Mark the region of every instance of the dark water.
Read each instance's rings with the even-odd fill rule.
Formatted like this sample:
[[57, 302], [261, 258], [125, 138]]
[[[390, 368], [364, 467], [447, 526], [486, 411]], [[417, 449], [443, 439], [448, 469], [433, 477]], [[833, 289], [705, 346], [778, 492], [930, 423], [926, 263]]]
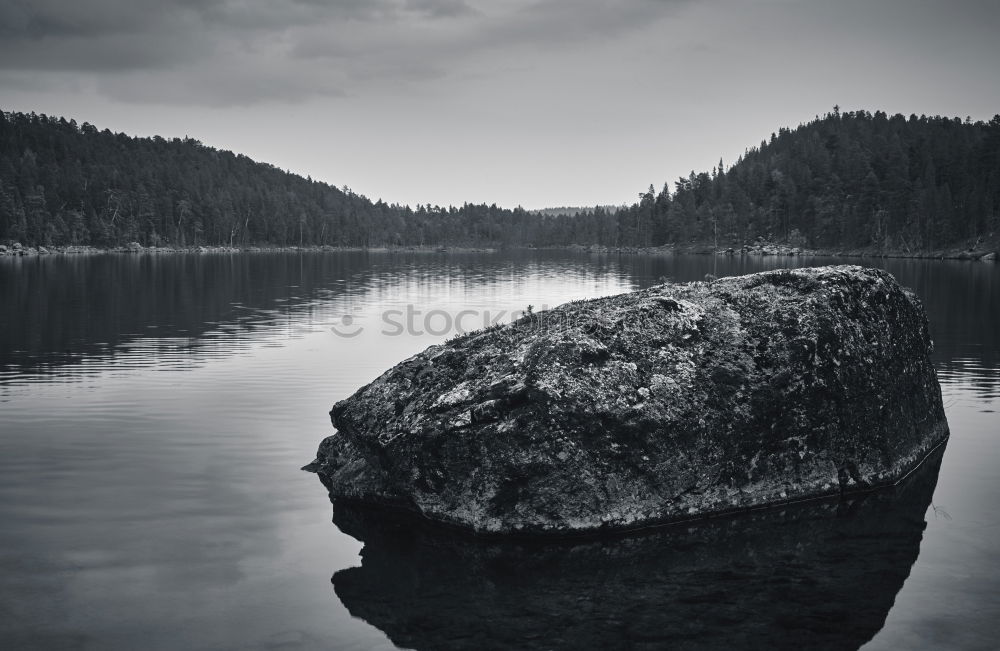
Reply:
[[299, 254], [61, 257], [0, 261], [0, 648], [102, 649], [409, 648], [753, 648], [994, 649], [1000, 630], [1000, 265], [890, 260], [883, 264], [926, 302], [952, 437], [945, 450], [897, 490], [847, 502], [762, 513], [639, 537], [564, 545], [495, 545], [463, 540], [363, 512], [332, 508], [315, 476], [300, 471], [329, 429], [328, 407], [406, 356], [453, 334], [456, 317], [468, 329], [525, 310], [647, 286], [664, 277], [679, 281], [756, 271], [778, 265], [827, 264], [835, 261], [593, 256], [565, 253], [527, 252], [506, 254]]

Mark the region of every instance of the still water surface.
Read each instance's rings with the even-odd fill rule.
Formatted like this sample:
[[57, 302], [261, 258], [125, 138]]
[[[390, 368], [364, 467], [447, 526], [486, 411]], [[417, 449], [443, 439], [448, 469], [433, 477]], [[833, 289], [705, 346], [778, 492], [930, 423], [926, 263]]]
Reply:
[[[588, 255], [562, 251], [493, 254], [280, 254], [64, 257], [0, 260], [0, 648], [53, 649], [338, 649], [516, 647], [707, 648], [997, 648], [1000, 614], [1000, 266], [979, 263]], [[330, 430], [328, 408], [398, 361], [453, 334], [457, 316], [467, 329], [573, 299], [606, 295], [649, 286], [664, 278], [680, 281], [835, 261], [883, 265], [923, 299], [928, 314], [952, 437], [943, 455], [897, 492], [865, 500], [748, 517], [643, 537], [551, 548], [500, 547], [445, 540], [432, 531], [412, 531], [361, 513], [339, 512], [331, 525], [332, 507], [315, 476], [299, 470]]]

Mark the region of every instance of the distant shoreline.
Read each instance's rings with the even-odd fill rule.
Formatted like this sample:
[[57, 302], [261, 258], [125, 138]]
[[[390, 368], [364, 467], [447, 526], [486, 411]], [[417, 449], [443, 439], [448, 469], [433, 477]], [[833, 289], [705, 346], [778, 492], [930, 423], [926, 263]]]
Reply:
[[496, 253], [502, 251], [522, 251], [555, 250], [607, 255], [707, 255], [723, 257], [845, 257], [953, 260], [997, 262], [1000, 242], [981, 243], [972, 247], [955, 246], [925, 251], [880, 250], [873, 248], [839, 249], [813, 249], [760, 241], [753, 244], [727, 246], [699, 243], [680, 245], [671, 244], [652, 247], [609, 247], [601, 245], [564, 245], [531, 247], [421, 246], [338, 247], [327, 245], [288, 246], [234, 246], [144, 247], [137, 243], [119, 247], [95, 247], [87, 245], [77, 246], [27, 247], [19, 245], [0, 245], [0, 257], [32, 257], [54, 255], [84, 255], [115, 254], [138, 255], [272, 253], [331, 253], [342, 252], [395, 253]]
[[631, 247], [573, 246], [557, 248], [604, 253], [659, 255], [707, 255], [724, 257], [836, 257], [954, 260], [996, 262], [999, 256], [1000, 242], [993, 241], [970, 247], [955, 246], [923, 251], [880, 250], [873, 247], [846, 249], [817, 249], [765, 242], [750, 244], [716, 245], [701, 243], [693, 243], [685, 245], [665, 245], [657, 247]]
[[249, 253], [272, 253], [369, 252], [380, 253], [384, 252], [467, 253], [492, 253], [502, 250], [496, 247], [479, 247], [409, 246], [343, 247], [327, 245], [283, 246], [272, 245], [248, 246], [224, 246], [208, 245], [177, 247], [168, 246], [154, 247], [144, 247], [136, 243], [125, 246], [113, 247], [98, 247], [87, 245], [76, 245], [41, 247], [15, 247], [0, 245], [0, 257], [26, 257], [56, 255], [151, 254], [158, 255], [185, 254], [226, 254]]

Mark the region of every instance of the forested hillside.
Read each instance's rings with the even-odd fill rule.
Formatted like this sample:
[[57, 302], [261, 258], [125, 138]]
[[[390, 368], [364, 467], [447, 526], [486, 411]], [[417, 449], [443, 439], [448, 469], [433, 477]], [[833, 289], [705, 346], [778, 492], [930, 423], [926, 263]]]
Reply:
[[782, 129], [729, 167], [691, 175], [658, 192], [651, 186], [632, 206], [614, 211], [600, 206], [571, 216], [471, 204], [455, 207], [389, 205], [228, 152], [211, 149], [192, 139], [136, 138], [41, 114], [0, 113], [0, 241], [39, 245], [81, 244], [116, 246], [135, 241], [145, 245], [326, 245], [359, 247], [397, 245], [551, 246], [556, 245], [654, 246], [695, 242], [729, 245], [761, 238], [811, 247], [864, 247], [920, 251], [1000, 232], [1000, 115], [987, 123], [946, 118], [835, 112], [793, 130]]
[[34, 114], [0, 113], [0, 242], [15, 241], [35, 245], [85, 244], [114, 247], [133, 241], [146, 245], [322, 245], [345, 246], [493, 244], [497, 245], [556, 244], [564, 240], [572, 228], [551, 218], [532, 215], [522, 209], [506, 210], [493, 205], [466, 205], [459, 207], [418, 206], [414, 208], [374, 202], [351, 191], [301, 177], [231, 152], [212, 149], [193, 139], [134, 138], [70, 120]]
[[758, 238], [820, 248], [866, 247], [900, 251], [929, 249], [972, 240], [1000, 231], [1000, 114], [987, 123], [937, 117], [890, 115], [880, 112], [841, 113], [837, 110], [794, 130], [783, 129], [746, 153], [734, 166], [725, 170], [722, 162], [712, 171], [678, 179], [672, 192], [666, 186], [658, 195], [651, 187], [630, 210], [635, 227], [630, 235], [643, 244], [691, 241], [728, 243], [749, 241]]

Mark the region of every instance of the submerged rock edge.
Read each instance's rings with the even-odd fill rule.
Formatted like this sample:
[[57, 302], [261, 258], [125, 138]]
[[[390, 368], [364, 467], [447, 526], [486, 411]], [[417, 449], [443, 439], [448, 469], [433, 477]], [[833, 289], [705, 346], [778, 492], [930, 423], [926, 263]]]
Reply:
[[929, 356], [932, 347], [920, 301], [882, 270], [844, 266], [767, 272], [706, 283], [661, 286], [612, 297], [570, 303], [499, 328], [472, 333], [407, 359], [333, 408], [330, 415], [339, 432], [321, 442], [317, 460], [305, 468], [318, 473], [333, 499], [407, 509], [427, 519], [485, 534], [567, 534], [634, 529], [891, 485], [905, 476], [948, 436], [939, 387]]
[[[943, 450], [939, 449], [901, 484], [877, 493], [779, 508], [632, 533], [575, 538], [478, 536], [367, 506], [333, 503], [333, 521], [340, 531], [365, 544], [359, 565], [336, 572], [332, 578], [335, 593], [352, 614], [383, 630], [398, 646], [419, 649], [468, 648], [468, 640], [481, 638], [503, 648], [553, 648], [613, 648], [622, 646], [623, 633], [607, 621], [628, 621], [628, 638], [651, 648], [683, 648], [692, 639], [696, 648], [744, 648], [751, 638], [755, 648], [858, 648], [880, 630], [918, 555]], [[734, 571], [738, 572], [739, 598], [718, 598], [733, 591]], [[849, 613], [850, 625], [831, 613]]]

